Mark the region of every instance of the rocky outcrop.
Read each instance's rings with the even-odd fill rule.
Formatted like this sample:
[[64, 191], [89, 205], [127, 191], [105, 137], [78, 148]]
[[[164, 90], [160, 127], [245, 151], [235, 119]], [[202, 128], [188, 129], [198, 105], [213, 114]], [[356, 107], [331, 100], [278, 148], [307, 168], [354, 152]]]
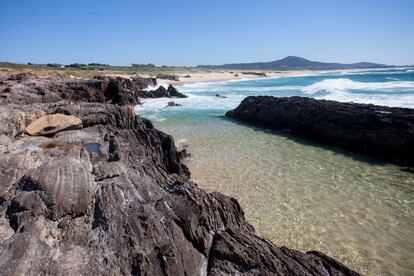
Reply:
[[119, 105], [133, 105], [140, 104], [140, 98], [173, 97], [187, 97], [180, 93], [171, 85], [166, 89], [162, 87], [155, 91], [147, 92], [146, 89], [157, 85], [156, 78], [131, 78], [100, 76], [90, 79], [69, 78], [64, 76], [42, 77], [27, 73], [21, 73], [12, 75], [0, 82], [0, 104], [15, 103], [23, 104], [40, 103], [48, 103], [66, 100], [80, 102], [94, 102], [107, 103]]
[[141, 95], [143, 95], [143, 98], [160, 98], [165, 97], [170, 98], [174, 97], [179, 98], [187, 98], [188, 96], [179, 92], [178, 91], [177, 89], [170, 84], [167, 89], [165, 87], [161, 86], [160, 86], [155, 90], [147, 91], [142, 93]]
[[236, 109], [226, 112], [226, 116], [236, 118], [251, 123], [275, 129], [285, 129], [326, 144], [385, 158], [395, 159], [413, 165], [414, 161], [414, 109], [393, 108], [368, 104], [344, 103], [339, 102], [299, 97], [281, 98], [264, 96], [254, 97], [247, 97]]
[[[303, 253], [274, 245], [256, 235], [253, 228], [245, 221], [243, 212], [236, 200], [218, 193], [207, 193], [190, 180], [190, 172], [181, 160], [186, 153], [177, 151], [172, 137], [154, 128], [151, 122], [134, 114], [131, 106], [121, 106], [110, 104], [60, 101], [55, 103], [15, 104], [0, 105], [0, 269], [3, 275], [235, 275], [358, 275], [340, 263], [319, 252]], [[58, 114], [78, 117], [82, 122], [80, 129], [63, 129], [45, 136], [28, 136], [24, 132], [32, 123], [45, 116], [58, 116]]]

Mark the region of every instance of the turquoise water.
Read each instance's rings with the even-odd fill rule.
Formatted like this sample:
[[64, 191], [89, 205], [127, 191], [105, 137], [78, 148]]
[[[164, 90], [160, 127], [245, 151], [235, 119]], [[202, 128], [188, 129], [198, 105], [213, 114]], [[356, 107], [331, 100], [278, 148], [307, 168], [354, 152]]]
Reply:
[[[193, 180], [208, 191], [218, 191], [238, 199], [244, 209], [247, 218], [261, 235], [271, 240], [279, 246], [283, 245], [303, 251], [320, 250], [338, 259], [359, 272], [370, 275], [414, 275], [414, 190], [414, 174], [403, 171], [397, 166], [335, 148], [325, 146], [281, 132], [266, 130], [225, 118], [224, 113], [238, 105], [247, 95], [304, 96], [344, 101], [362, 102], [414, 108], [414, 69], [395, 69], [390, 70], [347, 73], [340, 72], [232, 82], [195, 84], [182, 86], [179, 90], [190, 96], [186, 99], [174, 99], [182, 107], [166, 107], [168, 99], [150, 99], [136, 109], [138, 113], [153, 120], [156, 127], [174, 136], [179, 147], [187, 144], [193, 156], [185, 161], [191, 170]], [[216, 94], [227, 97], [221, 99]]]
[[[233, 81], [217, 83], [199, 83], [180, 86], [180, 91], [190, 96], [189, 98], [173, 100], [183, 106], [172, 109], [165, 108], [169, 99], [161, 99], [149, 100], [140, 108], [140, 112], [146, 116], [157, 120], [180, 116], [184, 113], [190, 116], [202, 116], [223, 115], [227, 110], [235, 108], [247, 95], [268, 95], [281, 97], [296, 96], [303, 96], [349, 102], [371, 103], [382, 105], [406, 107], [414, 108], [414, 68], [400, 69], [369, 71], [362, 71], [350, 73], [344, 72], [332, 72], [313, 75], [304, 75], [240, 81]], [[227, 98], [215, 97], [216, 93]]]

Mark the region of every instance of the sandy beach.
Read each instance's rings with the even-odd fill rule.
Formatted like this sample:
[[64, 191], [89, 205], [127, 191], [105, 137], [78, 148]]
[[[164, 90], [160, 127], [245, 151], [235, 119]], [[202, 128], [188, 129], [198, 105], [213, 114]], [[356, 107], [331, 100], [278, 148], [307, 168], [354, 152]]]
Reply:
[[[362, 69], [354, 69], [332, 70], [300, 70], [278, 71], [256, 71], [226, 70], [205, 70], [201, 69], [196, 71], [180, 71], [175, 74], [179, 76], [179, 81], [167, 80], [162, 80], [163, 82], [177, 86], [190, 83], [217, 82], [243, 80], [256, 79], [270, 78], [274, 77], [295, 76], [301, 76], [310, 74], [331, 73], [338, 72], [345, 73], [354, 72], [358, 72], [370, 70], [383, 70], [388, 68], [376, 68], [374, 69], [364, 68]], [[259, 75], [263, 73], [266, 75]], [[145, 77], [151, 77], [150, 75]]]

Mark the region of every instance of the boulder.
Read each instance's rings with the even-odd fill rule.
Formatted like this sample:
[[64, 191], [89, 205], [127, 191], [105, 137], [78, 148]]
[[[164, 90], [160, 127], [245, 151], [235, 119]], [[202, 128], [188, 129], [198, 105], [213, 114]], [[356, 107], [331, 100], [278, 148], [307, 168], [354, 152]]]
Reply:
[[167, 91], [170, 97], [185, 98], [189, 97], [188, 96], [181, 93], [173, 86], [170, 84], [168, 87]]
[[170, 107], [181, 106], [181, 104], [178, 104], [173, 101], [169, 102], [168, 101], [167, 106]]
[[25, 130], [26, 133], [32, 136], [46, 135], [50, 135], [61, 131], [73, 129], [77, 129], [82, 127], [82, 121], [77, 117], [70, 115], [56, 114], [49, 115], [43, 116], [34, 121], [27, 126]]

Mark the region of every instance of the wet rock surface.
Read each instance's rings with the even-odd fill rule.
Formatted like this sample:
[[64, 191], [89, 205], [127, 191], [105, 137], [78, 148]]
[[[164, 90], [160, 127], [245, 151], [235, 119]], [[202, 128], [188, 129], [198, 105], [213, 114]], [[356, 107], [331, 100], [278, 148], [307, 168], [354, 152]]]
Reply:
[[[172, 137], [154, 128], [151, 122], [134, 114], [132, 106], [100, 103], [60, 101], [52, 103], [22, 103], [18, 97], [9, 97], [17, 101], [0, 104], [0, 266], [3, 275], [238, 275], [357, 275], [343, 265], [319, 252], [303, 253], [274, 245], [256, 235], [253, 228], [245, 221], [243, 212], [236, 200], [218, 193], [207, 193], [191, 181], [189, 169], [181, 162], [186, 153], [177, 151]], [[27, 126], [38, 119], [53, 114], [63, 114], [79, 118], [82, 122], [80, 129], [63, 129], [46, 136], [30, 136], [24, 133]]]
[[238, 119], [247, 122], [275, 129], [285, 129], [295, 133], [329, 145], [333, 145], [354, 151], [389, 159], [408, 164], [414, 166], [414, 109], [394, 108], [369, 104], [344, 103], [300, 97], [280, 98], [265, 96], [252, 96], [245, 98], [237, 108], [226, 113], [226, 116]]

